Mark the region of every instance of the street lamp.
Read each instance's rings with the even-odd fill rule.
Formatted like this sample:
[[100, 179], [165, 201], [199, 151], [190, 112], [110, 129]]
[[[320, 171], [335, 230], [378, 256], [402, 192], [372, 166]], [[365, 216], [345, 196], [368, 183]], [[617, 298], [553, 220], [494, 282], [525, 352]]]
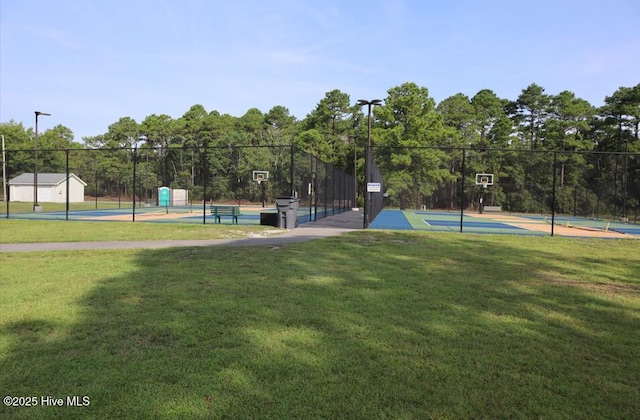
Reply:
[[368, 185], [370, 181], [370, 167], [369, 163], [371, 144], [371, 126], [372, 106], [379, 105], [383, 102], [379, 99], [369, 100], [365, 100], [361, 99], [357, 101], [357, 105], [361, 106], [368, 105], [368, 126], [367, 143], [365, 153], [365, 189], [366, 193], [365, 195], [363, 229], [368, 229], [370, 212], [369, 213], [370, 199], [370, 193], [368, 190]]
[[35, 126], [34, 149], [34, 153], [35, 157], [34, 164], [34, 198], [33, 211], [35, 212], [40, 210], [38, 203], [38, 118], [40, 115], [45, 116], [51, 116], [51, 114], [37, 111], [35, 111]]

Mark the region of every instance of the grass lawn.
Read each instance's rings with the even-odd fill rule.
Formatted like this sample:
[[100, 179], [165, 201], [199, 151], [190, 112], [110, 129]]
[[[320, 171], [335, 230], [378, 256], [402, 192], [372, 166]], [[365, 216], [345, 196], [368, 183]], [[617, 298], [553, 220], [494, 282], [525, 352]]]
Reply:
[[0, 220], [0, 243], [73, 242], [163, 240], [239, 238], [275, 229], [267, 226], [253, 225], [213, 224], [186, 224], [180, 223], [172, 224], [117, 222], [63, 221], [23, 220]]
[[[640, 418], [640, 241], [408, 232], [361, 231], [337, 237], [279, 247], [227, 248], [214, 247], [149, 250], [18, 253], [0, 253], [0, 385], [4, 395], [37, 397], [38, 407], [0, 407], [0, 417], [19, 418], [441, 418]], [[89, 407], [41, 407], [41, 397], [89, 396]]]

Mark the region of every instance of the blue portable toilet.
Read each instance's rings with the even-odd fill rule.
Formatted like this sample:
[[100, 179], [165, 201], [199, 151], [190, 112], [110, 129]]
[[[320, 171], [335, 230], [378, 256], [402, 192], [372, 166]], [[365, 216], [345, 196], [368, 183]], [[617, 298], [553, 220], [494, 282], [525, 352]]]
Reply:
[[170, 205], [170, 191], [171, 191], [169, 187], [160, 187], [158, 190], [158, 198], [159, 206], [163, 206], [166, 207]]

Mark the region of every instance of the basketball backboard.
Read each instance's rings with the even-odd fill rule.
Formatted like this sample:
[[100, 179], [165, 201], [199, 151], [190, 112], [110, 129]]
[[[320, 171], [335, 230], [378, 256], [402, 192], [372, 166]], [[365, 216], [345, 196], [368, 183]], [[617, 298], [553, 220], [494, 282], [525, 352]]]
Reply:
[[482, 186], [486, 188], [486, 187], [494, 184], [494, 174], [483, 173], [479, 173], [477, 174], [476, 175], [476, 182], [475, 180], [476, 185]]
[[264, 181], [267, 181], [269, 177], [269, 172], [267, 171], [263, 171], [256, 170], [252, 171], [252, 179], [259, 184]]

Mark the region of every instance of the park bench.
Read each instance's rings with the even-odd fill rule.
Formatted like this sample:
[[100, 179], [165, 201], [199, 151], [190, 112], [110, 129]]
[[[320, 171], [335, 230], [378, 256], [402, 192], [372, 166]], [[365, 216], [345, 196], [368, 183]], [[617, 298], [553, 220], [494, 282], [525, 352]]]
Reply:
[[217, 222], [217, 223], [221, 223], [221, 217], [227, 216], [232, 218], [234, 223], [237, 224], [238, 222], [238, 216], [242, 215], [240, 212], [240, 207], [236, 205], [217, 205], [211, 204], [210, 209], [212, 214]]

